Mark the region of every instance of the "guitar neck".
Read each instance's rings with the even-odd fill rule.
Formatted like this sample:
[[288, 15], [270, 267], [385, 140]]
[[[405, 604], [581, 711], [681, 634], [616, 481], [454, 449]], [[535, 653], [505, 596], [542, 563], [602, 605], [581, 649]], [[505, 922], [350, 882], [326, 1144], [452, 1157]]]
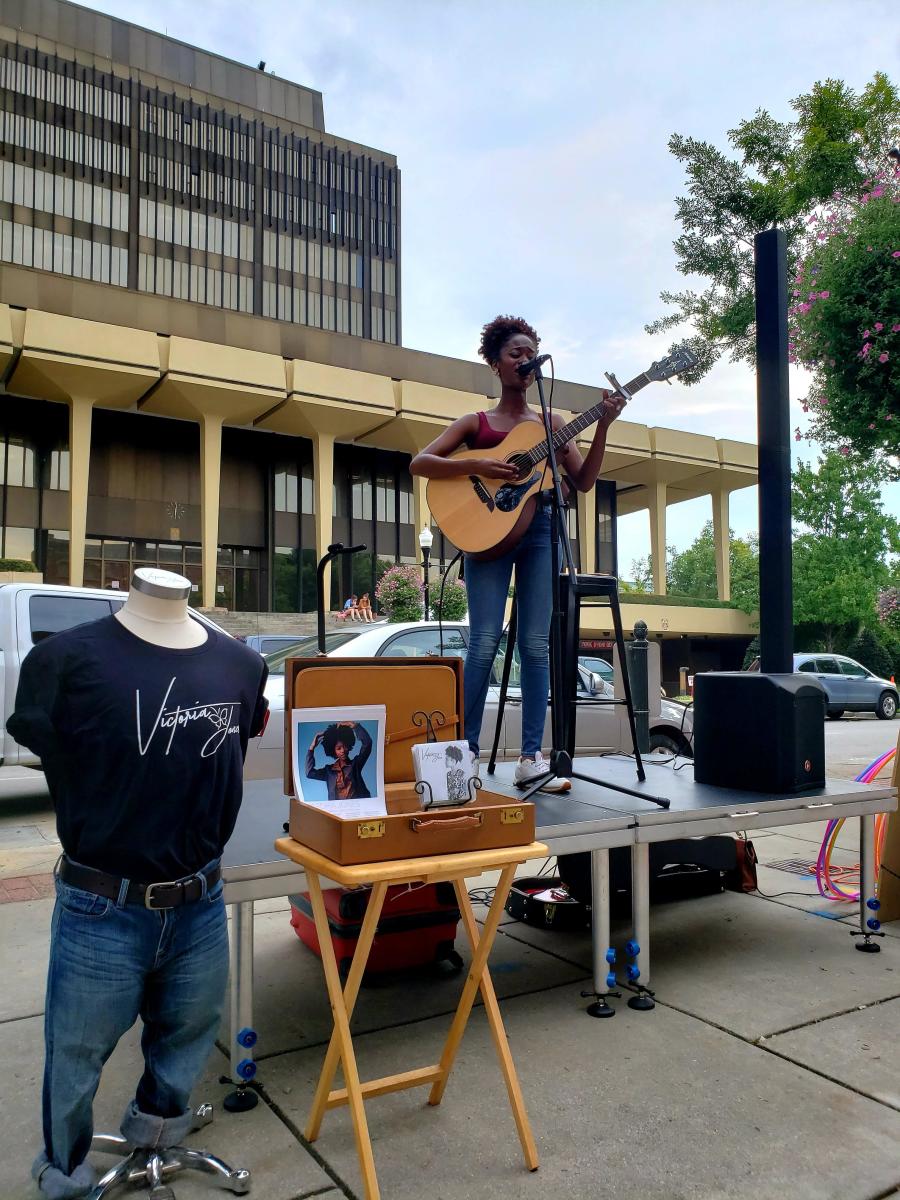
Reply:
[[[591, 425], [600, 419], [606, 406], [605, 400], [580, 414], [553, 434], [553, 450], [558, 450]], [[531, 465], [536, 465], [548, 456], [549, 451], [548, 442], [546, 438], [522, 457], [527, 459]], [[649, 384], [651, 380], [646, 373], [642, 373], [624, 386], [623, 390], [631, 396]]]

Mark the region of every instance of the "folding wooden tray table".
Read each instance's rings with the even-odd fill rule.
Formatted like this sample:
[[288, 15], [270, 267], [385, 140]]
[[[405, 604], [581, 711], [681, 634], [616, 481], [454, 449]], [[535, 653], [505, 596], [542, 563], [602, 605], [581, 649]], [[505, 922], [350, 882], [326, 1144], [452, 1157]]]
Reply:
[[[365, 1099], [409, 1088], [430, 1085], [428, 1104], [440, 1104], [479, 988], [527, 1167], [534, 1172], [538, 1166], [538, 1156], [487, 963], [517, 866], [531, 859], [546, 857], [549, 849], [542, 843], [344, 866], [286, 836], [274, 842], [276, 850], [304, 868], [321, 948], [324, 975], [335, 1022], [304, 1136], [311, 1142], [317, 1139], [326, 1109], [349, 1105], [367, 1200], [378, 1200], [380, 1195], [364, 1107]], [[439, 1063], [364, 1082], [360, 1080], [353, 1049], [350, 1023], [388, 885], [397, 884], [452, 881], [464, 928], [472, 950], [472, 961]], [[347, 888], [372, 883], [372, 892], [349, 973], [342, 989], [328, 924], [320, 879], [321, 875]], [[465, 881], [497, 868], [502, 872], [480, 936]], [[346, 1087], [332, 1090], [337, 1063], [341, 1063]]]

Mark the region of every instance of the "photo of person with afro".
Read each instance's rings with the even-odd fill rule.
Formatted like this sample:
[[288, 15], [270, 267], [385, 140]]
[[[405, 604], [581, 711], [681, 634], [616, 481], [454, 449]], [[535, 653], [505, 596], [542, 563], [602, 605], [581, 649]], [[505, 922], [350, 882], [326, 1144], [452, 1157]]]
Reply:
[[[328, 786], [328, 801], [366, 799], [371, 797], [371, 792], [363, 776], [363, 770], [372, 752], [372, 738], [361, 722], [342, 722], [330, 725], [316, 734], [306, 753], [305, 773], [308, 779], [322, 781]], [[334, 760], [322, 767], [316, 767], [316, 753], [320, 745], [325, 757]], [[354, 758], [349, 756], [358, 742], [360, 747]]]

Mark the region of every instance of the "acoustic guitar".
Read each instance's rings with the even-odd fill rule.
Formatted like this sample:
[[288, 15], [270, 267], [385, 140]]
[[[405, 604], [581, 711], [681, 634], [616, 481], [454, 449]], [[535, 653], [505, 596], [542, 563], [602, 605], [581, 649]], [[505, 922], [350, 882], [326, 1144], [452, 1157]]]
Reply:
[[[533, 518], [539, 492], [552, 486], [552, 474], [546, 461], [549, 450], [542, 423], [527, 421], [515, 426], [498, 446], [488, 449], [458, 449], [449, 458], [502, 460], [515, 465], [518, 471], [516, 480], [504, 481], [472, 475], [428, 480], [427, 497], [430, 510], [441, 531], [460, 549], [475, 559], [489, 560], [502, 556], [521, 541]], [[695, 365], [698, 360], [691, 350], [682, 346], [619, 389], [620, 394], [630, 397], [652, 382], [668, 380]], [[607, 406], [605, 400], [577, 416], [553, 435], [554, 450], [559, 450], [580, 433], [601, 418]]]

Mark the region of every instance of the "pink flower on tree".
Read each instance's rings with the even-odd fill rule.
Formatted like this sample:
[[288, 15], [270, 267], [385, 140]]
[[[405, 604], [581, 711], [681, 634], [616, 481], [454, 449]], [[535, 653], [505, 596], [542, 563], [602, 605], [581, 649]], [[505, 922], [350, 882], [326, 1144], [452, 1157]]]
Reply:
[[879, 322], [874, 325], [874, 330], [875, 328], [876, 332], [881, 332], [883, 329], [883, 324]]
[[848, 446], [844, 445], [844, 446], [839, 447], [839, 453], [845, 457], [849, 455], [850, 451]]
[[884, 351], [879, 357], [878, 361], [881, 363], [886, 363], [889, 359], [889, 353]]

